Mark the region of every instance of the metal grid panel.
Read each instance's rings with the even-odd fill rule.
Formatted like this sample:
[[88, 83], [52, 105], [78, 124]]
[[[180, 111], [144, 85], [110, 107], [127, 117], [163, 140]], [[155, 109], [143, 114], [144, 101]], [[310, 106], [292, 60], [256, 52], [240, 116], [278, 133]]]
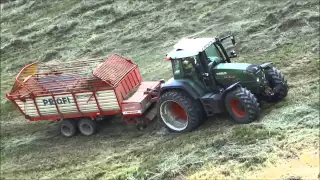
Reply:
[[43, 64], [37, 62], [26, 66], [21, 70], [17, 76], [14, 84], [12, 89], [8, 95], [12, 98], [21, 97], [28, 97], [28, 95], [32, 94], [36, 96], [43, 95], [57, 94], [66, 93], [89, 90], [95, 90], [102, 87], [110, 87], [110, 86], [96, 77], [92, 75], [92, 70], [97, 66], [103, 62], [103, 59], [84, 59], [82, 60], [73, 61], [65, 62], [55, 62], [51, 63]]
[[78, 77], [75, 75], [71, 74], [53, 75], [52, 74], [45, 76], [36, 76], [38, 77], [33, 76], [29, 78], [17, 89], [9, 94], [12, 96], [19, 96], [21, 97], [29, 95], [31, 93], [37, 96], [39, 95], [58, 94], [65, 93], [82, 91], [87, 90], [96, 90], [102, 87], [110, 87], [108, 85], [99, 79], [95, 78], [86, 78]]
[[12, 90], [8, 95], [12, 98], [21, 97], [27, 97], [31, 94], [37, 96], [75, 92], [96, 90], [100, 88], [107, 88], [107, 89], [116, 87], [119, 83], [122, 80], [132, 71], [138, 68], [132, 61], [115, 54], [111, 56], [106, 60], [100, 59], [90, 59], [66, 62], [62, 62], [54, 61], [47, 64], [35, 63], [25, 66], [16, 77], [16, 80]]
[[37, 63], [33, 63], [26, 66], [22, 69], [18, 75], [17, 74], [16, 80], [10, 92], [14, 92], [15, 91], [19, 88], [20, 88], [22, 82], [33, 75], [37, 73], [38, 67], [38, 63], [36, 62]]
[[88, 71], [91, 71], [104, 61], [104, 59], [100, 58], [94, 58], [90, 59], [80, 59], [78, 60], [65, 62], [61, 61], [51, 61], [47, 63], [39, 63], [38, 74], [50, 74], [54, 73], [59, 74], [59, 73], [70, 74], [75, 74], [80, 75], [84, 77], [92, 77], [92, 74]]
[[137, 68], [137, 65], [132, 62], [131, 60], [121, 57], [120, 55], [115, 54], [111, 56], [105, 61], [100, 65], [93, 71], [93, 75], [101, 79], [111, 86], [116, 87], [121, 80], [130, 72], [136, 68]]

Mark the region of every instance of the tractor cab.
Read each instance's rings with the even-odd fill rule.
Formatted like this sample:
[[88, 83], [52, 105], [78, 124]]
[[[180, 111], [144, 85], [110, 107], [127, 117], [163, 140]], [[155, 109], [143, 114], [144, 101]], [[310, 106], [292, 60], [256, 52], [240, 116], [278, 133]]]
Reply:
[[173, 75], [176, 80], [186, 79], [190, 80], [203, 89], [212, 90], [217, 90], [216, 85], [213, 73], [213, 68], [221, 63], [231, 63], [230, 58], [237, 57], [235, 51], [231, 51], [229, 56], [221, 42], [225, 39], [231, 37], [233, 46], [235, 43], [233, 36], [228, 36], [222, 39], [214, 38], [185, 38], [181, 40], [175, 45], [173, 50], [167, 55], [167, 59], [170, 59], [172, 62]]

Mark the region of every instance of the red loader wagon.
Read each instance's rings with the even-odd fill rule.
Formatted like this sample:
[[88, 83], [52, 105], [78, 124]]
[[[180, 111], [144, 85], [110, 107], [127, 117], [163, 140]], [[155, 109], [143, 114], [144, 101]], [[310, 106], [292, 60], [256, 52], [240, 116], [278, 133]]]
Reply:
[[134, 123], [139, 125], [139, 128], [143, 127], [146, 120], [151, 120], [156, 116], [155, 108], [151, 108], [158, 97], [159, 88], [161, 83], [156, 81], [143, 81], [137, 65], [130, 60], [116, 54], [109, 56], [106, 60], [100, 59], [91, 59], [74, 61], [65, 63], [47, 64], [33, 63], [25, 66], [16, 77], [16, 79], [11, 91], [6, 95], [7, 99], [13, 102], [27, 120], [33, 121], [46, 120], [62, 121], [60, 131], [65, 136], [74, 136], [78, 129], [83, 135], [91, 135], [95, 133], [97, 128], [96, 120], [101, 120], [112, 115], [123, 114], [123, 119], [128, 123]]

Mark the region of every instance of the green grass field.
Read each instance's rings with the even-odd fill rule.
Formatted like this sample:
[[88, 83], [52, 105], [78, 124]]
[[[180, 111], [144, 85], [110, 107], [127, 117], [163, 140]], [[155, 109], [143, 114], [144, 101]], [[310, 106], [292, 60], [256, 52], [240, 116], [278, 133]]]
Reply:
[[[319, 179], [319, 173], [319, 1], [315, 0], [233, 0], [165, 0], [161, 1], [131, 0], [70, 0], [66, 1], [50, 0], [1, 0], [1, 163], [1, 179], [179, 179]], [[64, 61], [88, 57], [106, 57], [111, 54], [118, 53], [137, 62], [145, 80], [167, 79], [171, 77], [171, 65], [162, 58], [181, 37], [205, 37], [222, 36], [229, 33], [235, 34], [238, 42], [237, 49], [240, 57], [234, 61], [240, 62], [259, 63], [271, 61], [284, 73], [290, 87], [288, 97], [278, 104], [263, 104], [260, 121], [245, 125], [237, 125], [231, 122], [228, 115], [218, 115], [208, 120], [194, 132], [182, 134], [158, 134], [160, 127], [155, 123], [142, 132], [136, 130], [135, 126], [127, 125], [118, 118], [102, 123], [98, 134], [87, 138], [80, 135], [70, 138], [65, 138], [59, 135], [58, 124], [51, 122], [27, 122], [4, 97], [13, 84], [16, 73], [26, 64], [37, 60], [47, 62], [57, 59]]]

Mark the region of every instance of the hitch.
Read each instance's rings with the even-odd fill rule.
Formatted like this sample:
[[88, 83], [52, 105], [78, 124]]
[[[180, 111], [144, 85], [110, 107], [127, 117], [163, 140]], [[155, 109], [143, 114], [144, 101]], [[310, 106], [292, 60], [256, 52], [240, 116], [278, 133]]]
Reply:
[[160, 97], [160, 86], [157, 86], [157, 87], [153, 89], [147, 88], [147, 90], [143, 93], [149, 95], [150, 95], [150, 97], [149, 101], [153, 103], [154, 102], [158, 101], [158, 100]]

